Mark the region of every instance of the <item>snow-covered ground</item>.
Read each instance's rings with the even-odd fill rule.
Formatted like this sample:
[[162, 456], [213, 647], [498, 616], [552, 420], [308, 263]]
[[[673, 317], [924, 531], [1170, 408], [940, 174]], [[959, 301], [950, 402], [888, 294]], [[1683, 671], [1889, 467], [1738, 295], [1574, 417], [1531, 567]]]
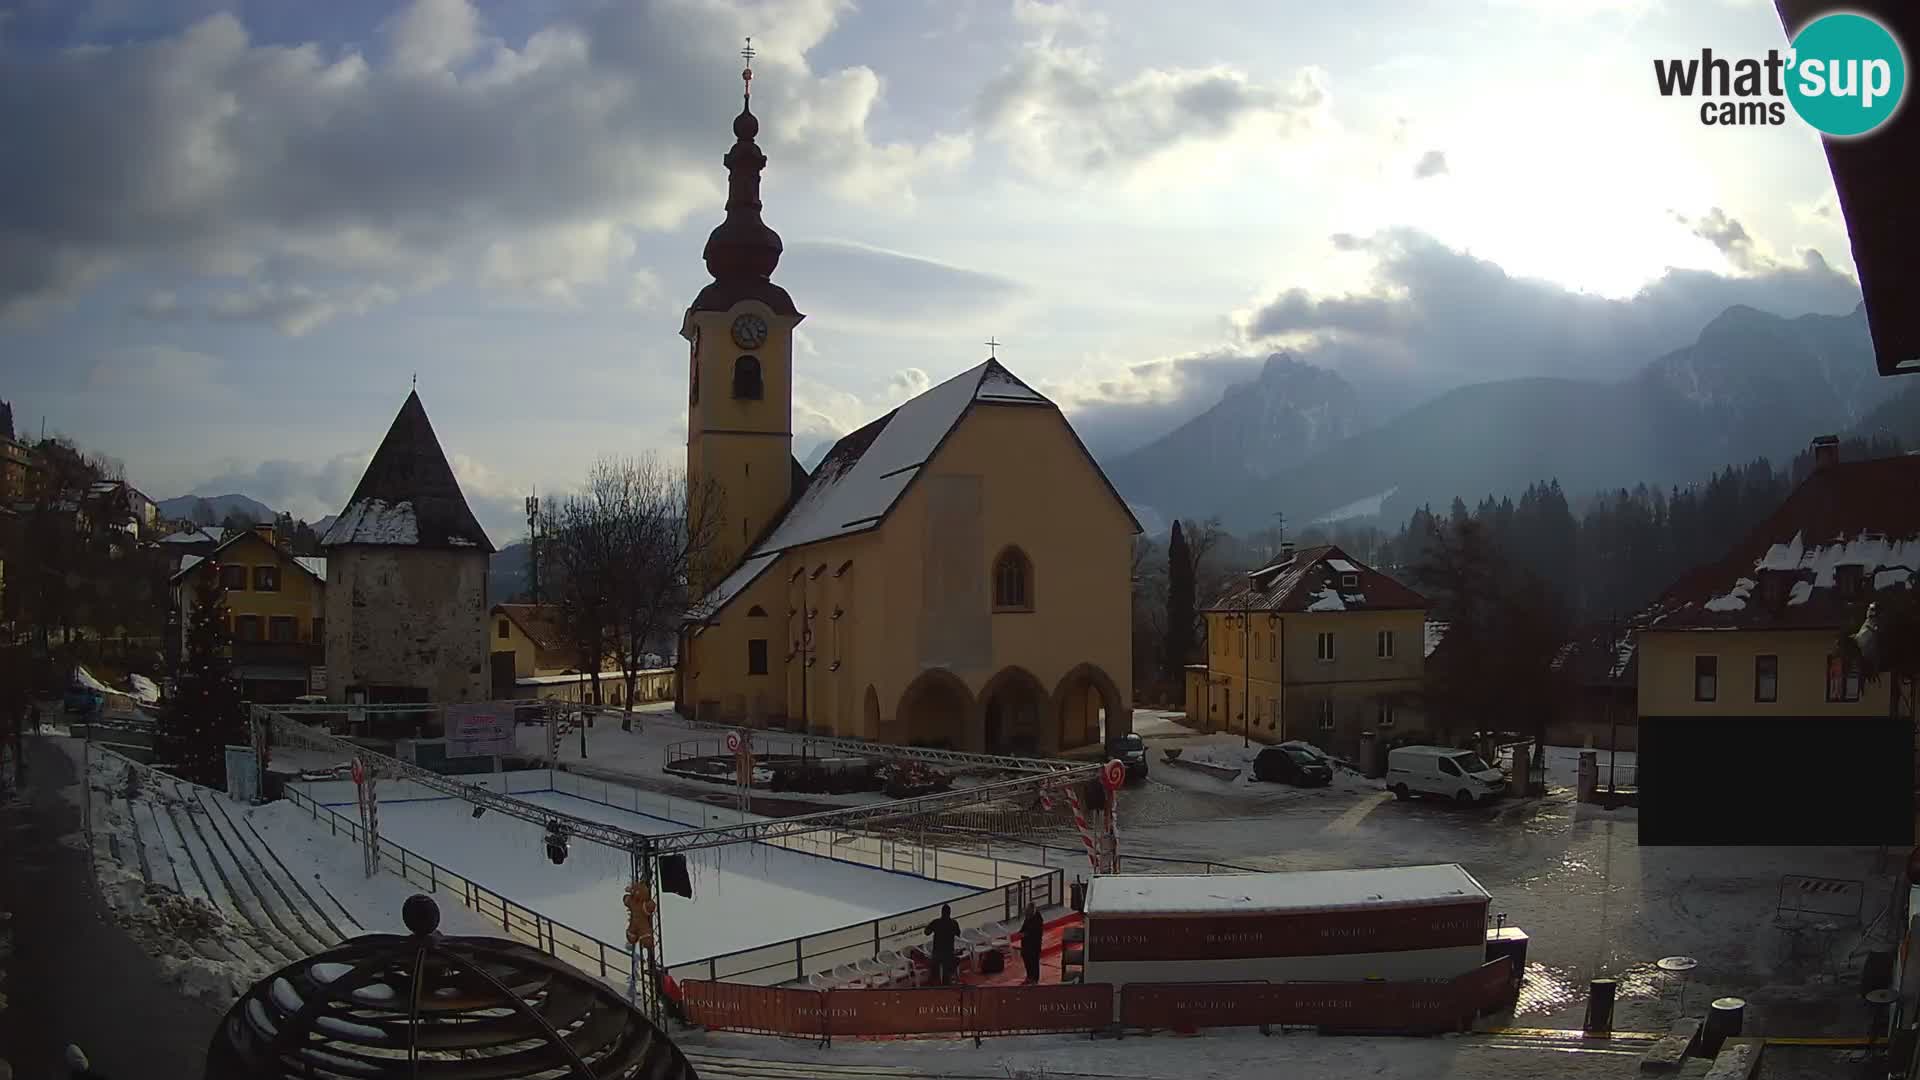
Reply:
[[1107, 1078], [1114, 1080], [1191, 1080], [1269, 1076], [1313, 1078], [1380, 1077], [1405, 1080], [1618, 1080], [1637, 1075], [1637, 1059], [1648, 1043], [1639, 1040], [1604, 1043], [1461, 1036], [1425, 1038], [1324, 1037], [1311, 1034], [1260, 1035], [1256, 1029], [1213, 1029], [1188, 1037], [1165, 1034], [1116, 1040], [1067, 1035], [990, 1038], [977, 1048], [970, 1040], [923, 1039], [871, 1041], [845, 1038], [824, 1049], [814, 1043], [737, 1034], [676, 1031], [674, 1038], [703, 1076], [748, 1075], [755, 1062], [780, 1062], [782, 1076], [806, 1075], [805, 1065], [819, 1064], [818, 1076], [1001, 1078], [1024, 1080]]
[[[623, 777], [646, 787], [690, 793], [723, 793], [733, 791], [732, 785], [705, 782], [668, 773], [663, 768], [670, 746], [689, 743], [693, 755], [724, 755], [724, 732], [708, 727], [695, 727], [680, 716], [669, 703], [652, 703], [633, 710], [633, 731], [622, 731], [618, 712], [601, 713], [585, 733], [586, 755], [581, 755], [581, 731], [575, 728], [560, 739], [558, 762], [582, 775]], [[883, 792], [826, 793], [804, 792], [779, 793], [764, 787], [754, 789], [756, 796], [790, 799], [827, 806], [857, 806], [889, 801]], [[539, 724], [521, 724], [516, 729], [516, 750], [528, 759], [548, 760], [548, 728]], [[802, 737], [780, 732], [756, 732], [757, 746], [765, 753], [794, 752]], [[1005, 778], [1001, 775], [988, 776], [961, 775], [953, 778], [955, 788]]]
[[[695, 897], [662, 896], [662, 926], [668, 963], [676, 964], [840, 928], [970, 895], [973, 889], [750, 843], [694, 852], [687, 857]], [[524, 906], [608, 943], [623, 940], [626, 917], [620, 898], [631, 874], [628, 854], [575, 838], [564, 865], [555, 866], [547, 859], [541, 827], [496, 813], [475, 820], [465, 800], [383, 801], [378, 811], [381, 836], [415, 851]], [[516, 795], [523, 801], [652, 836], [685, 830], [687, 826], [556, 792]]]
[[[423, 890], [386, 871], [366, 879], [358, 848], [284, 801], [256, 808], [232, 802], [223, 794], [174, 781], [111, 752], [63, 739], [57, 744], [76, 761], [87, 758], [86, 785], [72, 788], [73, 800], [84, 801], [92, 833], [95, 875], [102, 895], [118, 921], [158, 960], [162, 973], [185, 993], [223, 1006], [254, 982], [298, 958], [363, 932], [404, 932], [399, 912], [406, 898]], [[442, 929], [452, 934], [493, 932], [451, 898], [441, 898]]]

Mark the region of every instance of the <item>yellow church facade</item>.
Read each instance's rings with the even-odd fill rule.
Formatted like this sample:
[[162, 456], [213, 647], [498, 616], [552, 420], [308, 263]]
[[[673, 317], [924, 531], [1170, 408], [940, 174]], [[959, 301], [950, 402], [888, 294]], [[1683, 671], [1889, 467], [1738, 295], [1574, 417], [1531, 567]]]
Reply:
[[770, 276], [780, 257], [780, 238], [760, 221], [757, 120], [745, 109], [734, 124], [727, 220], [710, 236], [705, 255], [713, 280], [687, 310], [681, 334], [689, 342], [688, 467], [690, 513], [713, 514], [714, 556], [690, 580], [695, 603], [680, 637], [680, 705], [700, 719], [917, 745], [999, 753], [1052, 754], [1131, 730], [1130, 552], [1140, 527], [1057, 407], [992, 358], [960, 373], [840, 440], [810, 474], [791, 457], [792, 333], [804, 317]]

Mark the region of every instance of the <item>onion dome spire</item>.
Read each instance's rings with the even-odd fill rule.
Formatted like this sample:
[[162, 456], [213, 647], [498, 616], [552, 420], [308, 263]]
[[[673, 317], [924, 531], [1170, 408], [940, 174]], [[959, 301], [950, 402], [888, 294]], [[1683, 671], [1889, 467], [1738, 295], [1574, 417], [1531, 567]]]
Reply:
[[755, 53], [749, 37], [741, 53], [747, 64], [743, 70], [743, 108], [732, 124], [736, 141], [723, 160], [729, 174], [726, 218], [710, 235], [704, 251], [705, 264], [716, 282], [767, 280], [777, 266], [783, 247], [780, 237], [761, 220], [760, 176], [768, 160], [754, 142], [760, 125], [751, 111], [751, 61]]

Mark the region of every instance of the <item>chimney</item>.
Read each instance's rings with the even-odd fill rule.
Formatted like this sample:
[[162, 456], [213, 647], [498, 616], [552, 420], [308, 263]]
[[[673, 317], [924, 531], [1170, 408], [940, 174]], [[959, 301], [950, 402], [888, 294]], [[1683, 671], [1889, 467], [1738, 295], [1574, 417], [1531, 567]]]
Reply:
[[1813, 456], [1813, 467], [1816, 472], [1839, 462], [1839, 439], [1833, 435], [1823, 435], [1812, 440], [1811, 449]]
[[276, 546], [274, 527], [272, 523], [257, 523], [252, 526], [252, 531], [261, 539], [270, 546]]

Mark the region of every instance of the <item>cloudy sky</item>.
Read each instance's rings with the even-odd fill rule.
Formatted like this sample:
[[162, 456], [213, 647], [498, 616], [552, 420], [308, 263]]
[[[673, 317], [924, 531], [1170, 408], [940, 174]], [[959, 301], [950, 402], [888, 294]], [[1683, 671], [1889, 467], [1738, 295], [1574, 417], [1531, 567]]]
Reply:
[[1341, 4], [1136, 0], [330, 0], [10, 0], [0, 18], [0, 389], [23, 429], [57, 431], [125, 462], [132, 481], [154, 496], [239, 491], [310, 518], [337, 510], [417, 374], [423, 399], [475, 507], [499, 540], [512, 539], [521, 494], [571, 485], [598, 456], [684, 448], [685, 355], [679, 315], [706, 279], [699, 250], [720, 216], [743, 37], [753, 35], [767, 219], [788, 245], [777, 277], [808, 315], [796, 361], [796, 449], [801, 453], [980, 359], [992, 335], [1006, 364], [1066, 407], [1097, 454], [1126, 451], [1201, 411], [1282, 346], [1343, 371], [1384, 410], [1459, 383], [1530, 373], [1614, 375], [1684, 342], [1733, 301], [1790, 314], [1849, 311], [1859, 297], [1818, 138], [1806, 126], [1706, 129], [1691, 106], [1655, 93], [1653, 57], [1761, 53], [1785, 37], [1766, 0], [1346, 0]]

